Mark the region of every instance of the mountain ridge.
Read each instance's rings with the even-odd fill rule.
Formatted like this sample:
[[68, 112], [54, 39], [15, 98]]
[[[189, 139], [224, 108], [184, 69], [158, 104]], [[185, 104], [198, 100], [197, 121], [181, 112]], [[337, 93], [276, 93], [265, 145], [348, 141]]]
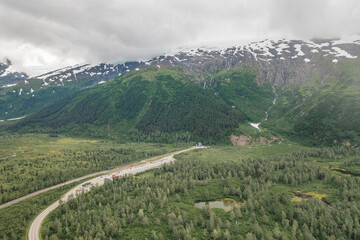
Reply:
[[[212, 106], [217, 110], [217, 105], [232, 109], [242, 115], [239, 127], [231, 124], [230, 131], [218, 131], [213, 134], [196, 134], [203, 138], [215, 136], [218, 140], [231, 134], [249, 134], [244, 121], [260, 123], [263, 130], [260, 135], [269, 134], [266, 129], [294, 139], [306, 136], [313, 139], [308, 142], [316, 143], [316, 139], [330, 143], [351, 141], [356, 143], [360, 136], [357, 124], [351, 116], [347, 117], [352, 110], [356, 115], [360, 111], [357, 104], [343, 112], [344, 106], [359, 98], [356, 93], [359, 83], [359, 78], [356, 70], [359, 66], [360, 42], [344, 43], [339, 40], [333, 40], [309, 42], [281, 40], [277, 41], [267, 40], [236, 48], [230, 48], [219, 51], [211, 51], [199, 50], [170, 55], [161, 56], [145, 62], [136, 62], [124, 69], [115, 82], [129, 81], [134, 74], [145, 78], [149, 82], [155, 81], [162, 86], [160, 95], [155, 97], [150, 94], [151, 88], [143, 89], [144, 97], [140, 93], [135, 94], [140, 100], [125, 101], [121, 107], [127, 108], [127, 115], [135, 115], [136, 123], [127, 128], [134, 130], [133, 134], [143, 139], [155, 133], [163, 134], [171, 123], [161, 121], [168, 115], [174, 114], [176, 121], [183, 118], [161, 103], [171, 104], [172, 98], [169, 94], [175, 89], [167, 88], [155, 76], [157, 71], [170, 71], [169, 78], [175, 79], [173, 85], [177, 82], [175, 75], [180, 74], [184, 85], [179, 90], [191, 83], [193, 88], [202, 89], [210, 100], [211, 95], [218, 97], [223, 103], [218, 102]], [[84, 100], [88, 108], [84, 110], [83, 106], [77, 105], [83, 117], [94, 109], [100, 111], [92, 116], [95, 120], [91, 120], [91, 129], [77, 128], [76, 133], [82, 131], [101, 136], [111, 136], [111, 125], [122, 120], [115, 118], [108, 122], [102, 120], [101, 112], [106, 112], [105, 116], [116, 115], [116, 113], [108, 114], [109, 109], [102, 109], [100, 104], [109, 101], [107, 97], [116, 96], [112, 89], [108, 89], [112, 95], [106, 96], [105, 92], [98, 95], [90, 95], [102, 87], [89, 88], [80, 92], [78, 86], [73, 89], [71, 100], [76, 98], [77, 94], [93, 100], [93, 106]], [[84, 69], [89, 75], [94, 67], [87, 65], [79, 65], [75, 68], [67, 68], [39, 76], [40, 88], [55, 90], [71, 86], [73, 82], [58, 76], [76, 72], [73, 77]], [[194, 128], [179, 127], [183, 123], [179, 122], [169, 130], [171, 134], [198, 131], [202, 126]], [[55, 129], [69, 131], [71, 123], [62, 122]], [[144, 98], [140, 113], [130, 108], [136, 106]], [[119, 71], [114, 65], [102, 65], [101, 70], [109, 69]], [[86, 83], [99, 81], [105, 84], [105, 78], [85, 80]], [[122, 122], [123, 126], [118, 126], [118, 130], [126, 129], [128, 122]], [[148, 108], [154, 100], [160, 101], [154, 108]], [[344, 127], [339, 121], [348, 121], [348, 126]], [[139, 84], [131, 92], [145, 87]], [[185, 92], [180, 93], [175, 91], [175, 95], [186, 96]], [[110, 107], [120, 100], [111, 101]], [[343, 117], [331, 113], [332, 109]], [[192, 105], [189, 101], [186, 105], [191, 109]], [[57, 113], [53, 112], [59, 118], [64, 116]], [[277, 127], [277, 120], [283, 128]], [[135, 83], [139, 83], [139, 79], [134, 78]], [[122, 92], [126, 85], [118, 89]], [[329, 109], [329, 114], [321, 109]], [[68, 112], [62, 111], [65, 117]], [[341, 132], [341, 127], [345, 129], [344, 133]], [[70, 122], [78, 121], [70, 118]], [[305, 124], [314, 120], [313, 124]], [[78, 115], [76, 110], [72, 115]], [[131, 93], [127, 98], [132, 99]], [[173, 108], [182, 109], [174, 105]], [[178, 102], [184, 101], [178, 98]], [[319, 126], [316, 130], [315, 125]]]

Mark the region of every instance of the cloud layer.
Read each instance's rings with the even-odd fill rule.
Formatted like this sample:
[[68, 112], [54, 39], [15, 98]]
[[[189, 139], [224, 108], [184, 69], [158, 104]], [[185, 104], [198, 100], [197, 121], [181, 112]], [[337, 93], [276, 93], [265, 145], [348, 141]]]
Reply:
[[78, 63], [89, 62], [115, 62], [146, 59], [165, 53], [172, 52], [189, 47], [238, 45], [245, 41], [282, 37], [302, 39], [308, 39], [314, 37], [338, 37], [349, 34], [360, 33], [360, 1], [356, 0], [300, 0], [229, 0], [225, 1], [185, 0], [133, 0], [129, 1], [117, 0], [79, 0], [75, 1], [67, 0], [34, 0], [30, 1], [16, 0], [1, 0], [0, 5], [0, 58], [9, 57], [17, 67], [33, 75], [57, 68]]

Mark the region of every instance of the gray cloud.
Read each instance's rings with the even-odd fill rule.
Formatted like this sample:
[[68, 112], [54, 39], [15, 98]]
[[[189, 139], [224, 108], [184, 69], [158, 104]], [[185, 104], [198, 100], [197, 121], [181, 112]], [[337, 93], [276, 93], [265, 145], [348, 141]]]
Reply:
[[350, 34], [360, 34], [360, 25], [358, 24], [360, 21], [360, 1], [354, 0], [348, 0], [344, 1], [336, 0], [303, 0], [299, 1], [275, 0], [274, 2], [273, 13], [270, 18], [269, 29], [281, 31], [299, 38], [307, 38], [320, 37], [328, 38], [339, 37]]
[[0, 58], [9, 57], [17, 67], [33, 74], [77, 63], [106, 61], [111, 62], [146, 59], [185, 47], [193, 47], [215, 45], [219, 46], [232, 45], [237, 45], [245, 41], [276, 37], [300, 38], [323, 37], [337, 37], [345, 34], [360, 33], [360, 1], [356, 0], [318, 0], [314, 1], [306, 0], [297, 1], [289, 0], [230, 0], [224, 1], [216, 0], [212, 1], [198, 0], [134, 0], [128, 1], [110, 0], [106, 1], [96, 0], [80, 0], [76, 1], [66, 0], [57, 1], [53, 0], [34, 0], [30, 1], [14, 0], [1, 0], [0, 5]]

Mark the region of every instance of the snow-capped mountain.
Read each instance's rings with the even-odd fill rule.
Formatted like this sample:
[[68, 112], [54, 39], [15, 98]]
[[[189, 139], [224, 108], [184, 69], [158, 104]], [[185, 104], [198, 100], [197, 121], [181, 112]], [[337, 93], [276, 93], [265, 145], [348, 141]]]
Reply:
[[[321, 65], [324, 61], [336, 64], [344, 60], [354, 60], [359, 61], [360, 51], [360, 36], [356, 36], [348, 39], [321, 40], [304, 41], [298, 40], [266, 40], [237, 47], [233, 47], [221, 50], [213, 50], [199, 49], [187, 52], [181, 52], [175, 55], [168, 55], [160, 56], [144, 63], [146, 66], [151, 65], [160, 67], [181, 67], [187, 70], [190, 74], [193, 80], [205, 85], [204, 73], [214, 73], [221, 70], [227, 70], [236, 67], [251, 67], [259, 70], [256, 73], [258, 82], [268, 81], [274, 85], [293, 84], [299, 84], [304, 83], [311, 73]], [[196, 77], [194, 79], [194, 72]]]
[[11, 62], [9, 59], [5, 59], [7, 60], [3, 63], [0, 63], [0, 87], [3, 86], [12, 86], [16, 82], [24, 80], [28, 78], [28, 76], [26, 73], [18, 71], [13, 67]]
[[29, 78], [25, 73], [12, 72], [8, 71], [11, 70], [11, 64], [4, 72], [4, 76], [17, 76], [17, 78], [13, 77], [11, 82], [7, 81], [0, 85], [0, 93], [9, 92], [20, 96], [27, 94], [36, 97], [38, 91], [44, 89], [55, 87], [62, 87], [73, 86], [79, 89], [91, 87], [104, 83], [117, 77], [131, 70], [136, 69], [145, 63], [137, 62], [128, 62], [124, 64], [118, 64], [116, 65], [107, 63], [93, 64], [81, 64], [70, 66], [55, 70], [45, 74]]
[[[181, 52], [174, 55], [162, 55], [147, 61], [131, 62], [120, 64], [101, 63], [97, 64], [80, 64], [63, 68], [38, 76], [30, 78], [24, 73], [14, 71], [9, 61], [0, 65], [0, 99], [4, 100], [0, 108], [0, 119], [23, 116], [72, 93], [81, 89], [95, 86], [104, 83], [130, 71], [136, 71], [147, 67], [179, 69], [188, 76], [190, 80], [199, 84], [205, 88], [216, 88], [216, 81], [212, 81], [211, 74], [234, 68], [242, 68], [247, 71], [252, 71], [256, 76], [256, 81], [260, 84], [267, 82], [274, 86], [304, 84], [310, 79], [312, 74], [318, 69], [322, 69], [320, 78], [324, 81], [330, 76], [336, 76], [341, 74], [335, 66], [343, 61], [360, 61], [360, 36], [346, 39], [331, 39], [325, 40], [317, 39], [310, 41], [280, 39], [276, 40], [266, 40], [218, 50], [200, 49]], [[16, 104], [24, 104], [20, 109]]]
[[128, 62], [124, 64], [120, 64], [116, 65], [107, 63], [93, 64], [80, 64], [59, 69], [39, 76], [34, 77], [28, 80], [30, 82], [33, 80], [42, 80], [43, 84], [41, 84], [41, 87], [52, 86], [62, 86], [75, 83], [83, 85], [85, 87], [89, 87], [98, 85], [113, 79], [118, 76], [137, 67], [142, 63], [139, 62]]
[[[354, 38], [329, 40], [316, 40], [308, 41], [279, 39], [281, 40], [267, 40], [256, 42], [241, 46], [218, 50], [197, 49], [185, 52], [180, 52], [174, 55], [162, 55], [147, 61], [133, 62], [127, 62], [123, 64], [99, 63], [101, 64], [80, 64], [63, 68], [38, 76], [30, 78], [24, 73], [12, 72], [11, 68], [11, 64], [0, 64], [0, 86], [6, 87], [2, 77], [8, 76], [12, 76], [11, 81], [5, 84], [13, 83], [9, 87], [14, 85], [16, 81], [25, 80], [25, 84], [36, 82], [37, 84], [32, 88], [34, 91], [46, 87], [56, 87], [75, 84], [84, 87], [92, 87], [113, 79], [120, 75], [132, 70], [138, 70], [150, 66], [155, 66], [158, 68], [169, 68], [180, 67], [186, 70], [189, 74], [190, 79], [201, 84], [206, 84], [204, 77], [204, 73], [211, 73], [236, 67], [256, 67], [260, 70], [257, 73], [257, 81], [260, 82], [268, 81], [275, 85], [292, 84], [298, 84], [304, 82], [321, 61], [326, 60], [335, 64], [342, 60], [349, 59], [359, 60], [360, 52], [360, 36]], [[38, 84], [39, 79], [42, 83]]]

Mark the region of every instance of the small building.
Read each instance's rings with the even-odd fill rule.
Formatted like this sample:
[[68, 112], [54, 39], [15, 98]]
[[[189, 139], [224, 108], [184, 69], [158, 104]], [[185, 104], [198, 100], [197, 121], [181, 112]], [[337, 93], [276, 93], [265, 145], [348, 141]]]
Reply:
[[195, 144], [197, 145], [196, 146], [200, 147], [204, 145], [200, 142], [199, 142]]
[[82, 187], [85, 187], [91, 184], [90, 182], [87, 182], [83, 184]]

